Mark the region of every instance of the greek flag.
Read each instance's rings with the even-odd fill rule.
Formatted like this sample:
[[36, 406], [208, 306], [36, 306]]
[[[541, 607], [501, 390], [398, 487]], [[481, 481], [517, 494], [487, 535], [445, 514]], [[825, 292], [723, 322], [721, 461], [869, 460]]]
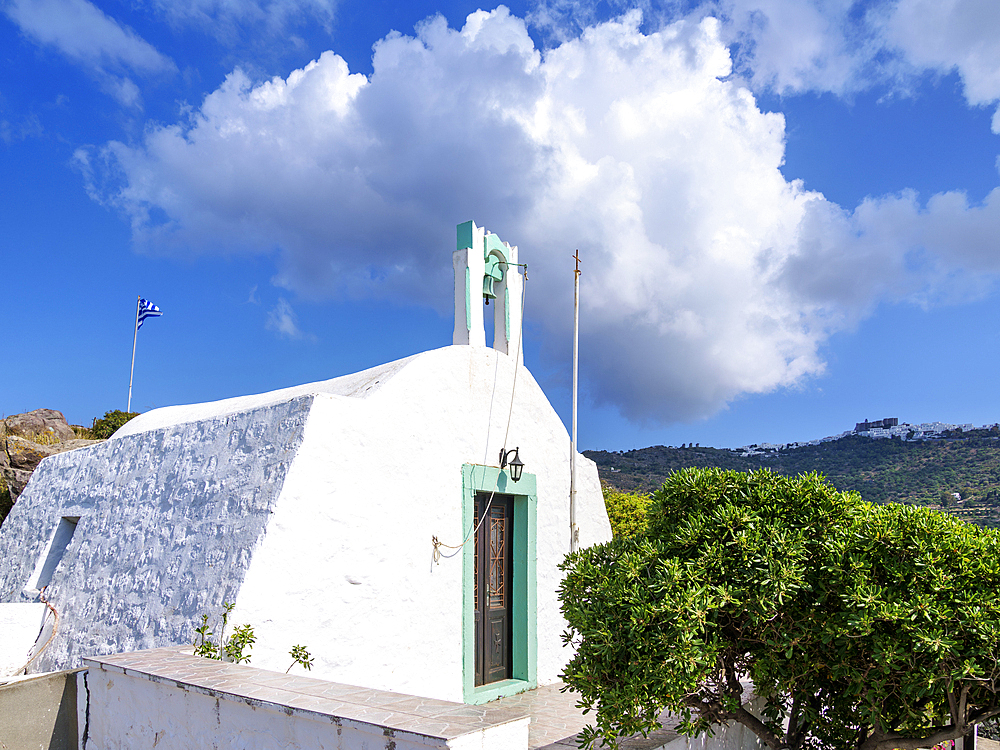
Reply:
[[138, 303], [137, 324], [136, 331], [142, 326], [144, 320], [149, 317], [157, 317], [162, 315], [162, 313], [158, 307], [147, 300], [139, 298]]

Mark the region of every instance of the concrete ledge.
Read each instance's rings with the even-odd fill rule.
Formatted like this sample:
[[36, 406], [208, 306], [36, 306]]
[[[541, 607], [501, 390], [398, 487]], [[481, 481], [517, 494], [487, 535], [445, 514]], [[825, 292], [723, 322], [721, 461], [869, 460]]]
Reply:
[[363, 748], [383, 747], [398, 750], [421, 750], [425, 748], [451, 748], [455, 750], [515, 750], [528, 747], [528, 714], [521, 709], [465, 705], [273, 672], [193, 656], [190, 649], [168, 648], [88, 658], [91, 714], [87, 747], [140, 747], [155, 743], [158, 750], [205, 748], [231, 749], [279, 746]]

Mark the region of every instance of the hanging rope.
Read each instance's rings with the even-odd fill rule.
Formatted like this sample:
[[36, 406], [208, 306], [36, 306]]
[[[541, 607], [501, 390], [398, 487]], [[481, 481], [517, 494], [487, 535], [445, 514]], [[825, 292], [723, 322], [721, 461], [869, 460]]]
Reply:
[[54, 638], [58, 629], [59, 615], [53, 605], [45, 598], [44, 593], [46, 587], [43, 587], [39, 593], [39, 598], [53, 614], [54, 618], [52, 632], [43, 646], [21, 667], [14, 672], [14, 676], [22, 673], [27, 674], [27, 670], [31, 663], [38, 658], [41, 654], [48, 646]]
[[[468, 542], [479, 530], [488, 514], [493, 500], [498, 488], [500, 474], [499, 471], [488, 501], [482, 512], [481, 518], [475, 522], [467, 535], [459, 545], [449, 545], [439, 541], [436, 535], [432, 537], [433, 551], [433, 562], [438, 563], [442, 557], [449, 558], [456, 556]], [[521, 349], [521, 343], [523, 335], [523, 318], [526, 286], [522, 284], [520, 317], [516, 350], [514, 375], [512, 382], [510, 402], [503, 443], [504, 450], [506, 448], [512, 416]], [[493, 396], [491, 396], [489, 419], [487, 426], [484, 465], [488, 459], [489, 455], [489, 436], [492, 420]], [[499, 356], [497, 356], [495, 362], [494, 387], [494, 396], [496, 389], [496, 378]], [[524, 281], [528, 280], [526, 264], [508, 264], [519, 265], [525, 267]], [[455, 551], [451, 553], [445, 553], [440, 550], [441, 546]]]

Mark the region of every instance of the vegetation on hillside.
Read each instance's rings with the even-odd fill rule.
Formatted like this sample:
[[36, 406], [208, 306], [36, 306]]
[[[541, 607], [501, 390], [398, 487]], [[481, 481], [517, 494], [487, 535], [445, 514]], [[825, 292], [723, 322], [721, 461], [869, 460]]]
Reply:
[[1000, 526], [1000, 441], [997, 430], [978, 430], [965, 433], [950, 433], [945, 439], [911, 442], [894, 439], [873, 439], [852, 435], [830, 442], [744, 457], [735, 451], [703, 447], [673, 448], [662, 446], [624, 452], [586, 451], [585, 455], [597, 462], [604, 484], [620, 492], [652, 492], [659, 488], [670, 472], [689, 467], [712, 467], [745, 471], [767, 468], [781, 475], [794, 476], [809, 472], [820, 472], [838, 489], [856, 491], [867, 501], [881, 504], [891, 502], [941, 507], [951, 513], [984, 525]]
[[2, 474], [0, 474], [0, 525], [4, 521], [12, 508], [14, 503], [8, 486]]

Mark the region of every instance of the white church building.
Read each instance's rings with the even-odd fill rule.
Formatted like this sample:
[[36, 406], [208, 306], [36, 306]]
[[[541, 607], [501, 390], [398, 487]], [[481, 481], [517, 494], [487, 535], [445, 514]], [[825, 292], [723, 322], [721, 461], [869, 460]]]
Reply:
[[[4, 664], [29, 664], [28, 673], [75, 668], [90, 656], [192, 643], [203, 613], [217, 631], [223, 602], [236, 603], [229, 624], [252, 624], [257, 637], [251, 665], [284, 673], [292, 645], [305, 645], [315, 658], [312, 677], [447, 701], [479, 703], [554, 682], [571, 654], [559, 637], [564, 629], [557, 596], [559, 564], [570, 548], [570, 441], [564, 425], [521, 360], [523, 278], [516, 249], [469, 221], [457, 228], [454, 344], [331, 380], [217, 402], [161, 408], [139, 416], [102, 444], [45, 458], [0, 530], [0, 616], [23, 627], [0, 646]], [[595, 464], [577, 455], [575, 514], [579, 546], [606, 541], [611, 535]], [[493, 345], [487, 347], [483, 295], [493, 300]]]

